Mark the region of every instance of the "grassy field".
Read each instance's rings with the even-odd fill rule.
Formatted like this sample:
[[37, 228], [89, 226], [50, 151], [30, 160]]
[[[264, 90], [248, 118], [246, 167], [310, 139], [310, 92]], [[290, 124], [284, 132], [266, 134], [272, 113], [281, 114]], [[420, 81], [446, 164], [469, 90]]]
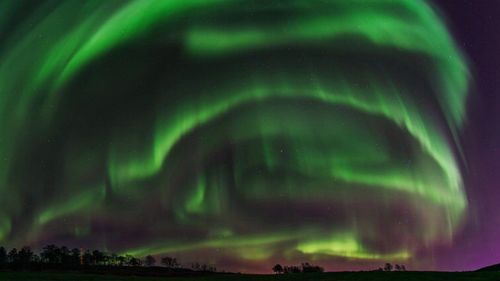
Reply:
[[329, 280], [336, 281], [390, 281], [394, 280], [417, 281], [435, 281], [439, 280], [454, 281], [500, 281], [500, 272], [417, 272], [356, 272], [322, 273], [275, 275], [241, 275], [237, 274], [231, 275], [216, 274], [202, 277], [151, 277], [129, 276], [96, 275], [75, 273], [58, 273], [36, 272], [0, 272], [0, 280], [5, 281], [71, 281], [154, 281], [184, 281], [207, 280], [233, 281], [244, 280], [269, 281], [274, 280], [281, 281], [290, 280], [325, 281]]

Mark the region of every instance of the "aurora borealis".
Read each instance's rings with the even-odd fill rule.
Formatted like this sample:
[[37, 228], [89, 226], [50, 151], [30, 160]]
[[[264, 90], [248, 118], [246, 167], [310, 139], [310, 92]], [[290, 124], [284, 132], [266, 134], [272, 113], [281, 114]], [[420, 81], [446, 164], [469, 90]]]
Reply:
[[470, 216], [470, 204], [463, 178], [469, 166], [461, 141], [465, 125], [471, 78], [468, 61], [437, 11], [429, 2], [409, 0], [345, 1], [296, 0], [282, 1], [233, 0], [95, 1], [4, 1], [0, 1], [0, 230], [0, 245], [15, 246], [29, 245], [36, 248], [49, 242], [137, 255], [173, 255], [185, 262], [198, 260], [236, 271], [265, 271], [274, 263], [294, 263], [306, 260], [325, 265], [327, 269], [367, 269], [393, 260], [417, 268], [435, 268], [433, 256], [436, 248], [451, 247]]

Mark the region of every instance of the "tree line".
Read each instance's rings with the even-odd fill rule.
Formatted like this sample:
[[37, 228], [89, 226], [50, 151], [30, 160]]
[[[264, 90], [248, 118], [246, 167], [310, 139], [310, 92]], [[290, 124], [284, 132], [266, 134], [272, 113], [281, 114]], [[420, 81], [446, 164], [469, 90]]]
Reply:
[[[324, 272], [324, 268], [319, 266], [313, 265], [307, 262], [302, 264], [299, 266], [295, 265], [289, 266], [284, 266], [277, 264], [272, 267], [272, 271], [277, 274], [296, 273], [305, 273], [320, 272]], [[406, 266], [402, 264], [397, 264], [393, 265], [390, 263], [386, 263], [384, 267], [381, 267], [373, 271], [406, 271]]]
[[406, 266], [402, 264], [401, 265], [397, 264], [394, 265], [394, 266], [390, 263], [386, 263], [384, 267], [380, 267], [377, 271], [406, 271]]
[[324, 272], [324, 268], [316, 265], [313, 265], [307, 262], [306, 262], [304, 263], [303, 263], [299, 266], [295, 265], [287, 266], [283, 266], [279, 264], [277, 264], [272, 268], [273, 272], [277, 274], [298, 273], [307, 273], [320, 272]]
[[[142, 259], [137, 258], [131, 255], [119, 255], [98, 250], [85, 250], [74, 248], [71, 249], [65, 246], [59, 247], [52, 244], [43, 247], [39, 253], [35, 253], [30, 247], [24, 247], [19, 250], [15, 248], [8, 250], [4, 247], [0, 247], [0, 269], [76, 269], [94, 267], [134, 267], [147, 266], [151, 267], [156, 265], [157, 261], [155, 257], [149, 255]], [[165, 256], [160, 258], [160, 264], [164, 267], [171, 269], [183, 269], [179, 261], [174, 257]], [[216, 272], [215, 266], [197, 263], [191, 264], [191, 270]]]

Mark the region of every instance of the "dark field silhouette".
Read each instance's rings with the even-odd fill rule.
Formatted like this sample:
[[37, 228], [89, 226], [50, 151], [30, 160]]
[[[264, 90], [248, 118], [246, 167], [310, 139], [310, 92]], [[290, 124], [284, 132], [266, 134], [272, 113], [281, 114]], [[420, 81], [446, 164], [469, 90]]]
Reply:
[[166, 256], [161, 257], [147, 256], [143, 258], [138, 258], [131, 255], [120, 255], [97, 250], [70, 249], [65, 246], [47, 245], [36, 254], [30, 247], [6, 249], [0, 246], [0, 280], [4, 281], [27, 280], [33, 281], [64, 280], [114, 281], [123, 280], [167, 280], [172, 281], [181, 280], [185, 281], [196, 280], [254, 280], [258, 281], [275, 280], [342, 280], [346, 281], [381, 280], [459, 280], [473, 280], [477, 281], [488, 280], [500, 280], [500, 272], [497, 264], [474, 272], [423, 272], [407, 271], [404, 265], [386, 263], [384, 267], [375, 270], [359, 272], [327, 272], [320, 266], [305, 262], [299, 265], [285, 265], [277, 264], [269, 268], [275, 274], [247, 274], [218, 272], [214, 265], [201, 264], [197, 262], [185, 266], [177, 258]]
[[30, 281], [117, 281], [159, 281], [163, 280], [168, 281], [183, 281], [206, 280], [234, 281], [241, 280], [270, 281], [274, 280], [281, 281], [289, 280], [326, 281], [388, 281], [396, 280], [415, 281], [468, 281], [472, 280], [477, 281], [491, 281], [500, 280], [500, 272], [394, 272], [378, 272], [344, 272], [322, 273], [279, 274], [261, 275], [231, 274], [215, 273], [207, 275], [189, 276], [180, 276], [158, 277], [158, 276], [114, 275], [89, 274], [74, 272], [67, 272], [63, 273], [53, 272], [0, 272], [0, 280], [5, 281], [29, 280]]

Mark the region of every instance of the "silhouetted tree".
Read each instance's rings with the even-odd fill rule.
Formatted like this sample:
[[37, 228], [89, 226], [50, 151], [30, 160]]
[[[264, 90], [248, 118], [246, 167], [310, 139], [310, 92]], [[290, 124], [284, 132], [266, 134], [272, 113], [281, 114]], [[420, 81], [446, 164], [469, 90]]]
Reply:
[[18, 261], [20, 265], [27, 268], [32, 261], [34, 253], [32, 251], [30, 247], [25, 246], [19, 251], [18, 256]]
[[384, 271], [392, 271], [393, 267], [392, 264], [388, 263], [387, 262], [384, 268]]
[[325, 270], [322, 267], [318, 266], [312, 265], [306, 262], [307, 263], [302, 263], [302, 272], [307, 273], [319, 272], [323, 272]]
[[19, 259], [18, 252], [16, 248], [14, 248], [10, 250], [8, 254], [8, 262], [13, 265], [17, 265], [19, 261]]
[[70, 252], [69, 254], [69, 258], [71, 266], [73, 267], [77, 267], [77, 266], [81, 265], [81, 254], [79, 249], [77, 248], [73, 248]]
[[105, 252], [103, 252], [103, 259], [102, 263], [107, 266], [111, 265], [111, 257], [109, 253]]
[[300, 273], [301, 271], [300, 267], [296, 266], [285, 266], [284, 269], [284, 273]]
[[92, 264], [95, 265], [103, 265], [105, 261], [105, 257], [104, 253], [98, 250], [94, 250], [92, 253]]
[[145, 264], [146, 266], [150, 266], [150, 267], [155, 265], [156, 261], [156, 260], [153, 256], [149, 255], [145, 257]]
[[275, 272], [277, 274], [283, 273], [283, 268], [280, 264], [276, 264], [272, 269], [274, 273]]
[[118, 264], [118, 255], [115, 253], [111, 253], [108, 257], [108, 265], [113, 266], [117, 266]]
[[129, 266], [141, 266], [142, 264], [141, 260], [137, 258], [131, 256], [128, 258], [128, 262], [127, 262]]
[[200, 270], [200, 264], [197, 262], [195, 262], [191, 264], [191, 267], [192, 269], [197, 271]]
[[8, 262], [6, 249], [4, 247], [0, 247], [0, 268], [5, 268], [7, 264], [7, 262]]
[[62, 265], [62, 266], [66, 268], [71, 266], [71, 260], [70, 251], [66, 246], [62, 246], [59, 250], [60, 258], [60, 262]]
[[176, 268], [180, 265], [179, 264], [176, 258], [168, 257], [163, 257], [161, 260], [161, 262], [165, 267], [170, 268]]
[[52, 264], [57, 264], [61, 263], [61, 254], [60, 250], [57, 246], [53, 245], [48, 245], [43, 248], [41, 253], [40, 254], [40, 255], [42, 262]]
[[90, 251], [91, 250], [86, 250], [82, 256], [82, 263], [84, 266], [88, 266], [92, 265], [93, 259], [93, 257]]
[[40, 256], [37, 254], [33, 254], [32, 258], [32, 262], [30, 263], [35, 264], [40, 264], [41, 262]]
[[216, 267], [213, 265], [201, 264], [200, 267], [200, 271], [207, 272], [216, 272]]
[[119, 256], [118, 255], [117, 260], [119, 266], [124, 266], [126, 263], [126, 258], [123, 256]]
[[401, 267], [400, 265], [401, 271], [406, 271], [406, 269], [405, 265], [401, 265]]

